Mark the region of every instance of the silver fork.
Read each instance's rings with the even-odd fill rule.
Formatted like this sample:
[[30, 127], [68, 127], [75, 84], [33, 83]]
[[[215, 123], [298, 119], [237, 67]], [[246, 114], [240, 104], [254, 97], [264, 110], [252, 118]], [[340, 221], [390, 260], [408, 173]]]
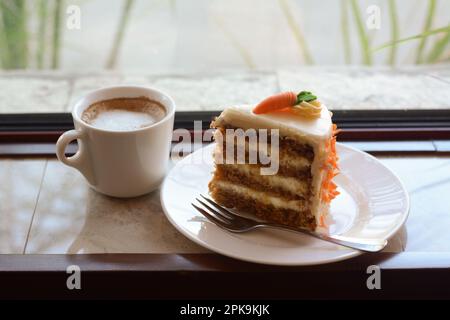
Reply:
[[202, 200], [196, 197], [196, 200], [205, 208], [201, 208], [192, 202], [192, 206], [210, 221], [220, 227], [228, 231], [236, 233], [243, 233], [258, 228], [267, 227], [285, 230], [309, 235], [316, 238], [350, 248], [368, 252], [377, 252], [383, 249], [387, 244], [387, 240], [354, 238], [341, 236], [338, 235], [330, 236], [305, 229], [300, 229], [284, 225], [273, 223], [256, 221], [236, 214], [201, 194]]

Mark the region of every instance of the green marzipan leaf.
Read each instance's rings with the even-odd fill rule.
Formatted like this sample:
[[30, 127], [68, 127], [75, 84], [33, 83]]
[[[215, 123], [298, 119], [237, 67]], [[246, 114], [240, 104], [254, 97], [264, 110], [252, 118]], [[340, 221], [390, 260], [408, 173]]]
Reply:
[[297, 96], [297, 104], [299, 104], [304, 101], [308, 102], [313, 101], [317, 99], [317, 97], [310, 92], [306, 91], [301, 91]]

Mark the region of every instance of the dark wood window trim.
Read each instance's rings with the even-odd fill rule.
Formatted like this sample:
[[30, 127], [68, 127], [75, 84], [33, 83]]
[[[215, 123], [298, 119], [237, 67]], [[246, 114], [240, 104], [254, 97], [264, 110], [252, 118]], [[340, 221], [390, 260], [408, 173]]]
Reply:
[[[450, 110], [335, 110], [333, 114], [333, 120], [342, 131], [338, 137], [338, 141], [345, 142], [358, 142], [359, 148], [372, 153], [418, 153], [423, 154], [450, 153], [450, 114]], [[54, 156], [54, 143], [63, 132], [73, 128], [72, 117], [70, 113], [52, 113], [48, 114], [0, 114], [0, 156]], [[187, 112], [183, 111], [176, 113], [174, 129], [182, 128], [189, 129], [193, 134], [194, 126], [194, 121], [201, 121], [202, 129], [207, 129], [211, 120], [218, 115], [219, 111], [199, 111]], [[66, 153], [71, 154], [76, 150], [76, 146], [70, 146]], [[414, 143], [419, 140], [422, 143]]]
[[[431, 128], [429, 129], [446, 128], [450, 128], [450, 110], [443, 109], [439, 110], [337, 110], [333, 111], [333, 120], [341, 129], [382, 129], [397, 128], [397, 130], [406, 129]], [[70, 113], [37, 113], [33, 114], [0, 114], [0, 132], [8, 131], [13, 132], [35, 131], [33, 132], [45, 131], [49, 132], [56, 131], [64, 131], [73, 127], [72, 121], [72, 117]], [[175, 128], [180, 128], [193, 129], [193, 122], [200, 119], [203, 123], [203, 129], [207, 128], [211, 120], [221, 112], [218, 111], [177, 111], [175, 119]]]
[[[349, 260], [325, 265], [297, 267], [283, 267], [254, 264], [236, 260], [216, 254], [86, 254], [64, 255], [60, 254], [32, 255], [0, 255], [0, 279], [2, 286], [0, 298], [133, 298], [162, 299], [167, 298], [198, 299], [316, 299], [344, 298], [359, 299], [413, 299], [417, 298], [440, 299], [450, 299], [450, 277], [448, 276], [450, 259], [449, 253], [423, 253], [405, 252], [399, 254], [387, 253], [366, 254]], [[83, 290], [68, 290], [65, 286], [67, 277], [66, 268], [70, 265], [78, 265], [82, 271], [82, 280], [86, 285]], [[367, 267], [371, 265], [378, 265], [382, 271], [382, 290], [367, 290], [366, 283], [368, 276]], [[236, 291], [236, 284], [245, 284]]]

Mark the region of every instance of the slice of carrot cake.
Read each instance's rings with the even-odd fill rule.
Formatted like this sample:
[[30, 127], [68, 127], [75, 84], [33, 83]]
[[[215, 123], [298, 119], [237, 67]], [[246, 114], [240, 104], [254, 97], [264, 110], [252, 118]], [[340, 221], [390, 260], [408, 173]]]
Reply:
[[226, 108], [212, 123], [211, 127], [216, 128], [214, 136], [217, 145], [214, 152], [215, 170], [209, 185], [210, 194], [215, 201], [224, 206], [255, 215], [261, 219], [286, 225], [314, 230], [319, 226], [325, 226], [325, 219], [329, 210], [329, 203], [338, 193], [333, 178], [338, 173], [335, 143], [336, 126], [332, 124], [331, 113], [309, 92], [294, 93], [287, 92], [270, 97], [255, 106], [242, 106]]

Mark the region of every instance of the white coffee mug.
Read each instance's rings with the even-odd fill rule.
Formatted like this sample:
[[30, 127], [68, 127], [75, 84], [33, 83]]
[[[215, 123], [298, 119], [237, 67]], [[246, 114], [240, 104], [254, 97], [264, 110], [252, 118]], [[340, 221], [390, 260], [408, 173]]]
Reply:
[[[166, 94], [156, 89], [137, 86], [113, 86], [94, 91], [86, 95], [75, 104], [72, 113], [75, 130], [66, 131], [58, 140], [56, 146], [56, 153], [59, 161], [80, 171], [94, 189], [104, 194], [116, 197], [132, 197], [142, 195], [150, 192], [157, 188], [164, 178], [167, 169], [174, 122], [175, 104], [172, 98]], [[164, 106], [166, 111], [164, 118], [150, 126], [128, 131], [117, 131], [101, 129], [88, 124], [81, 119], [83, 111], [92, 104], [99, 101], [123, 97], [142, 97], [142, 96], [158, 102]], [[78, 141], [78, 150], [75, 155], [69, 158], [65, 156], [65, 149], [68, 144], [75, 139]]]

